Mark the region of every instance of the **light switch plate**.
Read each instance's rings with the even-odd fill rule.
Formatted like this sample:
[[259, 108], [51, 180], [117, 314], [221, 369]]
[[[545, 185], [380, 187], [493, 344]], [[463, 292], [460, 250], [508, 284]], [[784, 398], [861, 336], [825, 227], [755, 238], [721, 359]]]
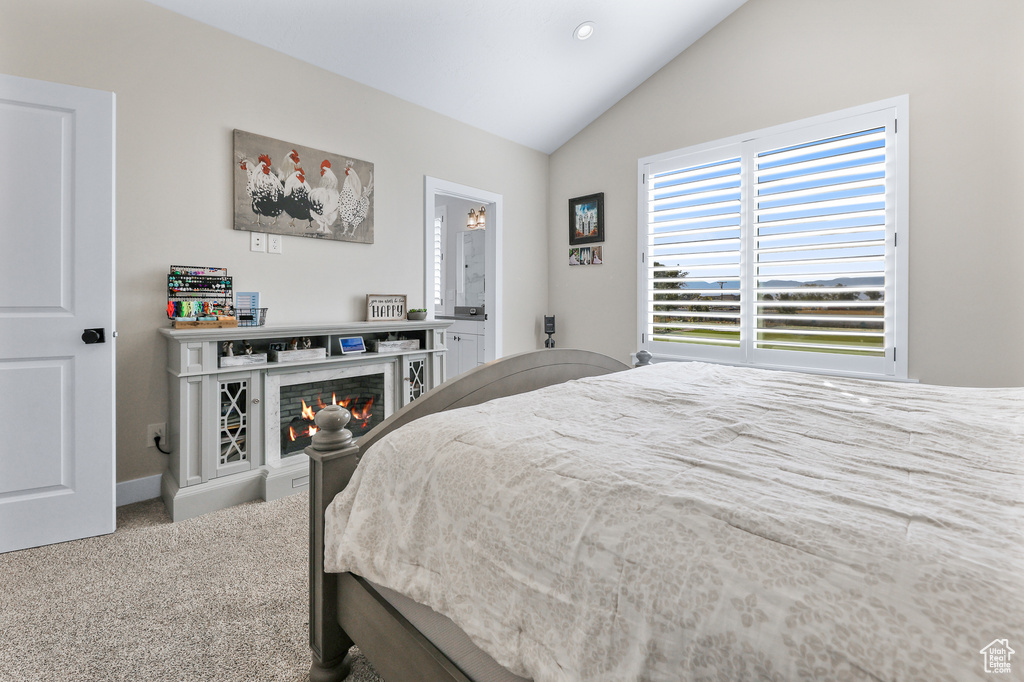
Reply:
[[250, 232], [250, 250], [254, 252], [265, 252], [267, 249], [266, 233]]
[[282, 245], [283, 239], [282, 235], [274, 234], [269, 234], [267, 242], [267, 249], [269, 253], [279, 254], [283, 254]]

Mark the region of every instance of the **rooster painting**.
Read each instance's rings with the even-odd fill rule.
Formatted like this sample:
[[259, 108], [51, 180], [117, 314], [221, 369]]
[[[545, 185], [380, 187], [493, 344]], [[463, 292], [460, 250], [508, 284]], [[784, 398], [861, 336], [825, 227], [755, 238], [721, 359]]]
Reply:
[[283, 187], [277, 175], [271, 172], [271, 164], [269, 156], [265, 154], [259, 156], [259, 164], [254, 164], [250, 158], [242, 158], [239, 164], [241, 170], [246, 171], [246, 181], [245, 190], [250, 200], [251, 210], [255, 216], [254, 223], [262, 226], [261, 217], [273, 218], [275, 224], [283, 209], [281, 201], [283, 196]]
[[285, 161], [280, 168], [275, 171], [276, 174], [283, 184], [284, 184], [294, 171], [300, 167], [300, 158], [296, 149], [292, 149], [285, 158]]
[[346, 166], [344, 183], [339, 196], [340, 208], [339, 216], [343, 230], [342, 234], [349, 235], [354, 235], [356, 230], [366, 217], [370, 206], [370, 195], [373, 189], [373, 177], [371, 173], [365, 189], [353, 167], [354, 162], [350, 160]]
[[[237, 130], [234, 134], [236, 168], [234, 186], [234, 229], [256, 231], [295, 236], [373, 244], [374, 216], [374, 169], [371, 163]], [[307, 173], [302, 167], [314, 159], [320, 162], [319, 177]]]
[[331, 164], [329, 160], [324, 160], [321, 165], [321, 185], [309, 193], [310, 217], [318, 225], [317, 234], [324, 235], [332, 234], [330, 227], [337, 219], [340, 206], [339, 199], [340, 195], [337, 189], [338, 183], [337, 178], [331, 169]]
[[309, 193], [311, 189], [305, 178], [304, 173], [301, 167], [297, 167], [289, 176], [285, 182], [283, 198], [283, 209], [291, 218], [289, 225], [294, 227], [295, 220], [304, 220], [311, 224]]

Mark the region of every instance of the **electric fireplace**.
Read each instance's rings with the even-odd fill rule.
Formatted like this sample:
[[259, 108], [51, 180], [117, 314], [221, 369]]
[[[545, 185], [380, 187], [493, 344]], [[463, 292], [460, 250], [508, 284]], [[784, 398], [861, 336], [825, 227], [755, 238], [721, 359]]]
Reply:
[[348, 428], [357, 439], [390, 415], [393, 403], [393, 366], [386, 364], [372, 364], [285, 374], [268, 374], [265, 385], [267, 401], [266, 412], [266, 451], [268, 464], [273, 464], [300, 453], [311, 444], [316, 428], [314, 421], [315, 414], [328, 405], [337, 404], [347, 408], [351, 416]]

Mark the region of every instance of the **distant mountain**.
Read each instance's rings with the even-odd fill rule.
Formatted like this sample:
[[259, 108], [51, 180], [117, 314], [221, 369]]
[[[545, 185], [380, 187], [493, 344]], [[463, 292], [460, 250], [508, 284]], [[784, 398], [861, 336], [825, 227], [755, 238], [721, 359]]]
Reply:
[[[880, 286], [884, 284], [884, 277], [878, 276], [858, 278], [848, 277], [837, 278], [830, 280], [817, 280], [812, 283], [821, 287], [832, 287], [841, 286], [845, 287], [858, 286]], [[809, 283], [795, 280], [770, 280], [762, 283], [762, 286], [776, 288], [789, 288], [804, 287]]]
[[[884, 278], [880, 276], [872, 276], [863, 278], [845, 277], [828, 280], [817, 280], [812, 283], [823, 288], [841, 286], [845, 287], [862, 286], [880, 286], [884, 284]], [[684, 289], [714, 289], [735, 290], [739, 288], [739, 282], [726, 282], [721, 288], [718, 281], [689, 281]], [[806, 282], [795, 280], [770, 280], [763, 283], [762, 286], [773, 288], [798, 288], [808, 286]]]

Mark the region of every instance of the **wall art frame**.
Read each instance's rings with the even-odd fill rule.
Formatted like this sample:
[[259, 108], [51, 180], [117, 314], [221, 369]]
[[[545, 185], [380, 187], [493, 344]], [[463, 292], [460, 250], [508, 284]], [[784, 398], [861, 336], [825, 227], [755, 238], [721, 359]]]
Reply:
[[235, 129], [233, 134], [234, 156], [233, 209], [233, 229], [238, 230], [372, 244], [374, 240], [374, 163], [307, 147]]
[[569, 243], [573, 246], [598, 242], [603, 242], [605, 238], [604, 217], [604, 192], [569, 199], [568, 205], [569, 211]]

